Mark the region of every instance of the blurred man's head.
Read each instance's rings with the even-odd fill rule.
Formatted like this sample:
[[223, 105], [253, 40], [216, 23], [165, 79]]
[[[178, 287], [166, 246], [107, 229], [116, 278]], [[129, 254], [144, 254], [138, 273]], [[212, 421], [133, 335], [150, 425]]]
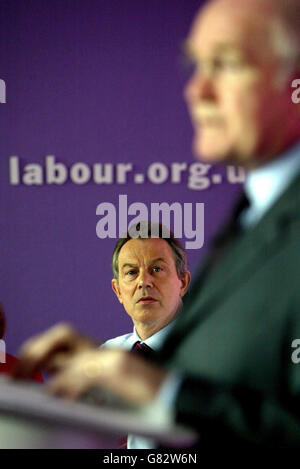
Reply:
[[149, 238], [132, 238], [129, 232], [125, 238], [121, 238], [115, 248], [113, 256], [113, 267], [114, 277], [112, 281], [112, 287], [119, 300], [131, 318], [141, 339], [145, 339], [164, 327], [174, 319], [182, 305], [182, 299], [188, 288], [190, 281], [190, 274], [188, 270], [186, 253], [178, 240], [170, 232], [170, 237], [163, 239], [161, 229], [158, 237], [151, 238], [151, 231], [149, 228]]
[[194, 74], [186, 85], [185, 94], [195, 130], [194, 149], [197, 156], [208, 162], [230, 162], [240, 164], [250, 168], [260, 165], [273, 158], [300, 137], [300, 106], [293, 103], [291, 98], [292, 92], [291, 83], [296, 78], [300, 78], [300, 4], [294, 0], [213, 0], [208, 2], [196, 17], [187, 40], [187, 52], [195, 64]]

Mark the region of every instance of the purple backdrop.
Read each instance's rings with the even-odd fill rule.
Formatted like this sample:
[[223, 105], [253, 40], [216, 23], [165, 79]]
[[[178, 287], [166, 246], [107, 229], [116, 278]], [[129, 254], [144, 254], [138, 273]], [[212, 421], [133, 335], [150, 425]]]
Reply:
[[[118, 204], [119, 194], [127, 194], [129, 203], [136, 202], [188, 202], [205, 204], [205, 248], [228, 210], [240, 185], [211, 183], [209, 188], [200, 191], [189, 187], [187, 172], [179, 185], [169, 179], [158, 185], [146, 179], [143, 184], [137, 184], [134, 174], [145, 173], [153, 162], [162, 162], [168, 167], [175, 162], [195, 163], [191, 150], [192, 130], [182, 96], [182, 89], [188, 75], [181, 56], [181, 44], [187, 34], [192, 18], [201, 2], [197, 0], [150, 0], [2, 0], [0, 32], [0, 77], [6, 83], [6, 104], [0, 104], [1, 134], [0, 147], [0, 297], [7, 311], [8, 327], [6, 336], [7, 352], [15, 353], [24, 339], [61, 320], [70, 321], [86, 333], [103, 340], [130, 331], [131, 323], [112, 293], [110, 260], [115, 240], [97, 238], [96, 233], [96, 206], [104, 201]], [[46, 184], [44, 169], [42, 184], [24, 184], [22, 177], [25, 165], [32, 164], [45, 165], [45, 157], [53, 154], [57, 161], [69, 168], [80, 161], [91, 167], [96, 163], [132, 163], [133, 169], [126, 183], [96, 184], [92, 180], [84, 184], [76, 184], [69, 179], [65, 184]], [[20, 184], [15, 184], [8, 167], [11, 156], [18, 156]], [[188, 251], [192, 272], [205, 249]], [[27, 167], [29, 182], [35, 168]]]

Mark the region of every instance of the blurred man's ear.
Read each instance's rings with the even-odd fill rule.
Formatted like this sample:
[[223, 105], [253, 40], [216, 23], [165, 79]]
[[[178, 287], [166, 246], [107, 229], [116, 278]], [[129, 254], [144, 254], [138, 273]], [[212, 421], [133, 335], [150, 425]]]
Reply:
[[112, 280], [112, 289], [116, 295], [120, 303], [123, 304], [122, 298], [118, 282], [118, 280], [114, 278]]
[[4, 336], [6, 325], [6, 320], [4, 311], [2, 303], [0, 303], [0, 339]]
[[181, 288], [181, 297], [183, 297], [186, 293], [189, 287], [191, 280], [191, 275], [189, 271], [186, 271], [181, 278], [182, 285]]

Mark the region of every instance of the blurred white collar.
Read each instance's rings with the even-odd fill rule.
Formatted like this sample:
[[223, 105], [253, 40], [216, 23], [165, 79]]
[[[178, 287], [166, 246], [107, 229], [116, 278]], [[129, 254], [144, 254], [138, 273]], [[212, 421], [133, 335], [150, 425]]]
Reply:
[[271, 207], [300, 172], [300, 142], [299, 142], [284, 153], [278, 158], [265, 165], [254, 170], [248, 173], [245, 184], [244, 189], [250, 203], [249, 209], [242, 213], [240, 220], [242, 226], [246, 228], [258, 222], [269, 208]]

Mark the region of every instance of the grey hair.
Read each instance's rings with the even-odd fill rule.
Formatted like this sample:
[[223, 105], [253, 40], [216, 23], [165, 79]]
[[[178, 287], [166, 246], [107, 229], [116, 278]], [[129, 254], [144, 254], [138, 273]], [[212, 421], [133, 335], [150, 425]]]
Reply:
[[112, 257], [112, 264], [113, 276], [117, 281], [119, 277], [118, 260], [121, 249], [130, 239], [140, 239], [142, 240], [150, 238], [159, 238], [163, 239], [168, 243], [172, 250], [173, 255], [178, 278], [181, 278], [188, 271], [188, 261], [186, 252], [181, 243], [167, 227], [159, 223], [153, 223], [149, 221], [143, 221], [131, 226], [125, 235], [119, 239], [115, 246]]
[[[279, 61], [279, 65], [276, 76], [273, 83], [277, 89], [284, 89], [288, 80], [300, 70], [300, 4], [294, 0], [273, 0], [269, 2], [271, 6], [269, 21], [269, 36], [270, 44], [275, 54]], [[261, 2], [267, 4], [268, 0]]]
[[300, 52], [300, 3], [296, 0], [275, 0], [275, 19], [273, 23], [273, 41], [275, 48], [284, 58], [288, 58], [299, 66]]
[[300, 4], [299, 0], [251, 0], [251, 3], [247, 0], [208, 0], [205, 5], [222, 3], [236, 5], [243, 11], [243, 7], [248, 8], [250, 3], [251, 9], [257, 17], [256, 19], [267, 25], [268, 29], [270, 45], [282, 64], [281, 82], [286, 81], [287, 77], [292, 73], [300, 71]]

